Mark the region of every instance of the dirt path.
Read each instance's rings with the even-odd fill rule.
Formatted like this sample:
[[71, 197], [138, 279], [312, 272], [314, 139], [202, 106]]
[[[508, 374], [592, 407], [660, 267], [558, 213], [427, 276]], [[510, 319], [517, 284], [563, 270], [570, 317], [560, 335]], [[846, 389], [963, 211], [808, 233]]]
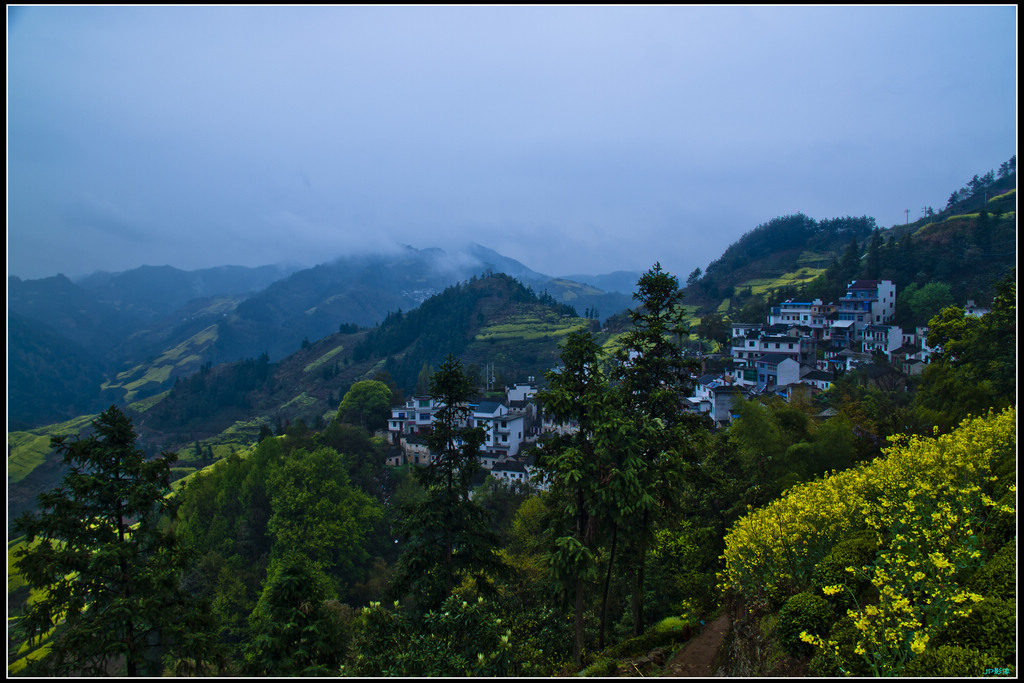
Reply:
[[702, 633], [687, 643], [672, 659], [664, 668], [662, 676], [669, 677], [711, 677], [713, 673], [713, 663], [718, 652], [730, 627], [729, 615], [724, 613], [710, 624], [706, 625]]

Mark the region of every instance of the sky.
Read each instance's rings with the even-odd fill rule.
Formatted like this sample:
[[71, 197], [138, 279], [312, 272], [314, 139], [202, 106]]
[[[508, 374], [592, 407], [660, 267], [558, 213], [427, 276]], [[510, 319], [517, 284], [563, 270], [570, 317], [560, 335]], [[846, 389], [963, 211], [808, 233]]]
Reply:
[[951, 193], [1017, 154], [1017, 9], [1013, 6], [806, 7], [802, 6], [335, 7], [14, 7], [8, 6], [8, 274], [30, 279], [167, 264], [187, 270], [224, 265], [317, 264], [350, 254], [387, 250], [397, 244], [450, 249], [474, 241], [551, 276], [645, 270], [657, 262], [682, 280], [696, 267], [704, 268], [742, 235], [777, 216], [801, 212], [815, 219], [868, 215], [884, 228], [918, 217], [926, 206], [942, 209]]

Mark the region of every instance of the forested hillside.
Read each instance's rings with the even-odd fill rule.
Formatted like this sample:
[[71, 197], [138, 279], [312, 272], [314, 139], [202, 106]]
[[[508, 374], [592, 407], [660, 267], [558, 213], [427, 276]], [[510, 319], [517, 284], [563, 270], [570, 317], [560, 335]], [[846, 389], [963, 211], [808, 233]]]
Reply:
[[989, 302], [994, 294], [992, 285], [1016, 263], [1016, 177], [1015, 157], [1001, 166], [998, 174], [975, 175], [967, 185], [953, 193], [941, 212], [925, 206], [918, 221], [882, 229], [869, 217], [814, 220], [802, 214], [774, 218], [749, 232], [731, 246], [702, 273], [698, 268], [687, 280], [687, 302], [698, 307], [694, 317], [723, 316], [735, 322], [756, 322], [764, 319], [770, 307], [788, 298], [806, 302], [818, 297], [827, 303], [841, 297], [850, 281], [859, 278], [892, 280], [907, 300], [901, 302], [898, 324], [923, 326], [940, 306], [918, 316], [910, 303], [914, 293], [930, 285], [943, 288], [948, 298], [940, 303], [964, 305], [968, 299]]
[[[8, 393], [16, 428], [28, 428], [74, 417], [106, 400], [129, 404], [168, 391], [176, 380], [195, 374], [201, 367], [267, 355], [274, 363], [341, 328], [373, 327], [397, 311], [409, 311], [447, 287], [489, 273], [503, 272], [557, 301], [573, 306], [597, 320], [626, 308], [630, 294], [603, 290], [578, 282], [547, 277], [477, 244], [460, 251], [404, 248], [395, 253], [344, 257], [304, 270], [269, 265], [261, 268], [220, 267], [188, 272], [169, 267], [142, 267], [119, 274], [96, 273], [75, 283], [63, 276], [27, 281], [9, 277], [9, 316], [17, 314], [31, 323], [9, 340], [13, 354], [28, 360], [12, 378]], [[64, 381], [58, 364], [49, 363], [71, 345], [90, 367], [99, 367], [101, 375], [96, 382]], [[622, 283], [622, 276], [611, 279], [612, 287]]]
[[[199, 329], [189, 343], [162, 354], [147, 375], [137, 371], [117, 381], [134, 393], [135, 386], [171, 376], [169, 389], [147, 398], [132, 397], [125, 410], [134, 417], [139, 433], [139, 445], [152, 455], [170, 449], [180, 454], [179, 472], [183, 474], [250, 446], [263, 429], [282, 435], [287, 427], [300, 422], [315, 429], [329, 421], [346, 391], [359, 380], [379, 378], [392, 386], [397, 396], [429, 393], [429, 376], [449, 352], [463, 357], [472, 380], [482, 386], [485, 370], [492, 373], [497, 386], [539, 377], [558, 362], [558, 343], [571, 331], [598, 325], [596, 320], [577, 317], [572, 307], [555, 302], [549, 294], [538, 294], [506, 275], [492, 275], [453, 285], [409, 312], [394, 311], [378, 327], [363, 329], [342, 323], [340, 330], [317, 341], [301, 340], [298, 350], [276, 363], [267, 354], [218, 365], [201, 361], [195, 346], [212, 343], [215, 334]], [[17, 502], [14, 515], [40, 491], [54, 485], [57, 469], [46, 469], [47, 475], [8, 482]], [[68, 365], [59, 385], [82, 373], [81, 385], [101, 379], [101, 364], [84, 361]], [[85, 406], [97, 411], [117, 401], [118, 392], [111, 386], [103, 396], [106, 403], [95, 400]], [[26, 444], [47, 429], [11, 430]], [[14, 371], [42, 372], [41, 368], [61, 367], [55, 357], [52, 365], [27, 363]], [[67, 344], [63, 359], [69, 361], [88, 356]], [[196, 372], [179, 377], [169, 374], [172, 367], [194, 366]], [[44, 397], [35, 397], [25, 405], [49, 406]], [[33, 454], [32, 462], [47, 462], [52, 455]], [[181, 324], [203, 325], [202, 320]], [[11, 357], [23, 359], [20, 350]], [[50, 411], [56, 420], [61, 411]]]

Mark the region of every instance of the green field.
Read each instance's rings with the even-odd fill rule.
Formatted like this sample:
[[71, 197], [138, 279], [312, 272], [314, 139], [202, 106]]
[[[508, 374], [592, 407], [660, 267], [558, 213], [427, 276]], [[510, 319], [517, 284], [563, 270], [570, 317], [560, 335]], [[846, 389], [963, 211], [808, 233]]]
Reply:
[[102, 389], [123, 388], [126, 392], [124, 399], [127, 403], [133, 401], [142, 388], [150, 384], [160, 385], [168, 381], [175, 368], [195, 365], [201, 361], [201, 356], [194, 353], [213, 343], [218, 337], [216, 325], [211, 325], [183, 342], [165, 351], [150, 363], [138, 365], [117, 374], [115, 382], [104, 383]]
[[581, 318], [562, 317], [552, 311], [543, 314], [527, 313], [510, 316], [503, 322], [489, 325], [481, 330], [475, 337], [476, 341], [490, 342], [547, 339], [558, 339], [587, 326], [588, 322]]
[[766, 278], [749, 280], [741, 284], [738, 288], [750, 287], [752, 295], [764, 295], [770, 292], [789, 286], [795, 286], [811, 282], [827, 269], [821, 268], [813, 268], [805, 267], [793, 272], [783, 274], [775, 278]]
[[327, 352], [317, 359], [305, 366], [304, 372], [308, 373], [318, 368], [332, 359], [339, 353], [344, 350], [345, 346], [344, 345], [340, 345]]
[[26, 431], [8, 432], [8, 483], [16, 483], [20, 481], [42, 463], [47, 455], [51, 452], [50, 441], [52, 436], [68, 436], [75, 435], [88, 426], [96, 416], [89, 415], [78, 417], [66, 422]]

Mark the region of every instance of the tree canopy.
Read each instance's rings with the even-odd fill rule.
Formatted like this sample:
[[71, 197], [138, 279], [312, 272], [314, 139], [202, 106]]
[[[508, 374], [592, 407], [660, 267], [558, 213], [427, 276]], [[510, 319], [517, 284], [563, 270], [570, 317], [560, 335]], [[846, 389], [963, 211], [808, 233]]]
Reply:
[[162, 674], [164, 655], [177, 653], [186, 642], [192, 651], [186, 655], [201, 667], [204, 644], [191, 638], [189, 632], [202, 618], [195, 603], [180, 589], [179, 580], [187, 559], [178, 546], [175, 537], [161, 526], [161, 517], [173, 514], [174, 504], [166, 495], [170, 490], [170, 467], [177, 457], [169, 452], [151, 461], [136, 445], [136, 434], [130, 419], [113, 405], [92, 422], [92, 434], [71, 439], [56, 436], [51, 442], [68, 469], [59, 488], [39, 496], [38, 515], [25, 514], [15, 522], [15, 531], [26, 535], [27, 546], [15, 554], [15, 568], [39, 594], [29, 605], [23, 620], [30, 634], [52, 635], [50, 651], [42, 663], [42, 670], [55, 675], [110, 675], [123, 659], [126, 675]]
[[365, 380], [354, 383], [345, 395], [340, 403], [337, 416], [339, 420], [364, 427], [371, 432], [386, 426], [393, 397], [392, 390], [383, 382], [372, 380]]

